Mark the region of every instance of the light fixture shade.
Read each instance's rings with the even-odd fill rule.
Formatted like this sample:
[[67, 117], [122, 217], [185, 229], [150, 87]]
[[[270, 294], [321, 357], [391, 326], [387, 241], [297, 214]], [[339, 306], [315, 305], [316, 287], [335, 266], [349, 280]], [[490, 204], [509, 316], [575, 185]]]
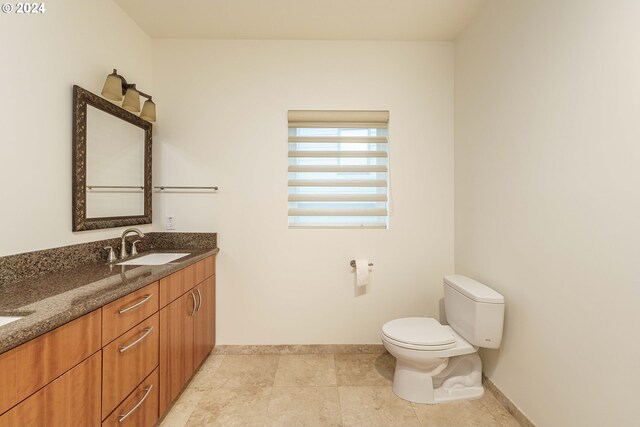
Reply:
[[122, 88], [122, 82], [121, 78], [117, 74], [114, 69], [114, 73], [108, 75], [106, 79], [101, 93], [104, 97], [113, 101], [121, 101], [123, 97]]
[[155, 122], [156, 120], [156, 106], [154, 102], [150, 99], [147, 99], [143, 105], [142, 110], [140, 117], [145, 120], [151, 122]]
[[131, 112], [140, 112], [140, 95], [138, 91], [133, 86], [127, 89], [124, 99], [122, 107], [127, 110]]

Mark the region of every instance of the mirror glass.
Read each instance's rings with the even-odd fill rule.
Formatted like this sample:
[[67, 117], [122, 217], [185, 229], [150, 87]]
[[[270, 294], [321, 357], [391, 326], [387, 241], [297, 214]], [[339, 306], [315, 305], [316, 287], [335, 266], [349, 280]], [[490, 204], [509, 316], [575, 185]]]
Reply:
[[110, 114], [88, 105], [87, 109], [86, 194], [86, 218], [132, 216], [144, 214], [144, 129], [137, 127]]
[[152, 124], [114, 104], [78, 86], [73, 86], [73, 113], [72, 216], [73, 231], [80, 231], [148, 224], [152, 223]]

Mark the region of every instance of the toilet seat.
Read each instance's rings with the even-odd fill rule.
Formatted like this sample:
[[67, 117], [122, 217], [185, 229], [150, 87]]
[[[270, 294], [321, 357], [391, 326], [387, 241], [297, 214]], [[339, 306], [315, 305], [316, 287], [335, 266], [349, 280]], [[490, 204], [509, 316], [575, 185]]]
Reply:
[[440, 324], [436, 319], [423, 317], [412, 317], [392, 320], [384, 324], [382, 331], [383, 336], [390, 342], [400, 347], [418, 350], [434, 351], [450, 349], [456, 346], [456, 338], [450, 333], [450, 329]]

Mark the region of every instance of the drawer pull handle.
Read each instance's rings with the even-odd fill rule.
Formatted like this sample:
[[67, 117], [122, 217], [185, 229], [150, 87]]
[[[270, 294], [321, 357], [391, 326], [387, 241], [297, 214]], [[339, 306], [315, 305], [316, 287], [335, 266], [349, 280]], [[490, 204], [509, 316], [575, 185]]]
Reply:
[[136, 303], [128, 307], [118, 310], [119, 314], [123, 314], [135, 308], [140, 306], [150, 300], [153, 296], [153, 294], [147, 294], [143, 299]]
[[131, 343], [120, 348], [120, 353], [122, 353], [139, 343], [144, 339], [151, 333], [154, 328], [152, 326], [150, 327], [149, 327], [144, 330], [144, 334], [137, 339]]
[[201, 307], [202, 301], [202, 297], [199, 289], [196, 289], [196, 291], [198, 295], [198, 305], [196, 310], [194, 311], [198, 313]]
[[193, 291], [190, 293], [193, 301], [193, 308], [191, 313], [190, 316], [192, 316], [194, 315], [196, 311], [196, 307], [197, 305], [195, 293]]
[[144, 389], [145, 393], [141, 400], [130, 410], [125, 414], [120, 415], [119, 418], [119, 422], [123, 422], [126, 418], [139, 408], [147, 398], [153, 388], [153, 383], [146, 388]]

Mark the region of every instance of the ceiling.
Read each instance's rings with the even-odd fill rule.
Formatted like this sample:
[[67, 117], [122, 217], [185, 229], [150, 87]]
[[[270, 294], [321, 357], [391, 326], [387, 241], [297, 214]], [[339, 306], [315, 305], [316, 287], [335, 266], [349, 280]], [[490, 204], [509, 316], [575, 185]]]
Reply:
[[318, 40], [406, 40], [449, 41], [454, 39], [466, 26], [486, 0], [184, 0], [114, 0], [151, 38], [265, 39]]

